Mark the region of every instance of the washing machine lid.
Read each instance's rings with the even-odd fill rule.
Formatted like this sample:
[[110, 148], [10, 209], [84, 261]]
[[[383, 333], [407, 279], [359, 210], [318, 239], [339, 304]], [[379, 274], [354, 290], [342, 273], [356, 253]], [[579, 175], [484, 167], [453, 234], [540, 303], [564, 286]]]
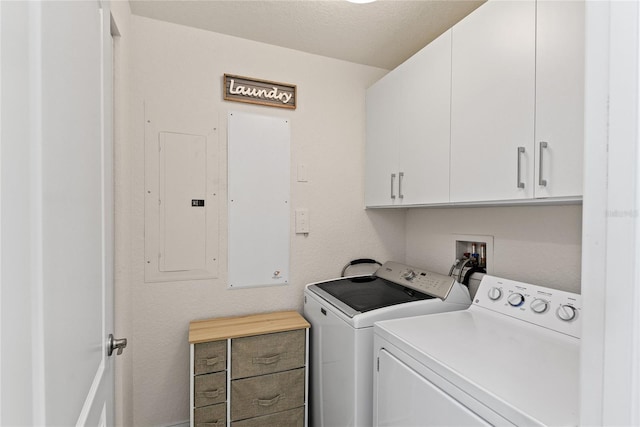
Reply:
[[352, 318], [358, 314], [394, 305], [410, 302], [430, 299], [434, 297], [372, 275], [370, 276], [360, 276], [343, 278], [315, 284], [308, 286], [308, 290], [317, 294], [338, 308], [348, 316]]

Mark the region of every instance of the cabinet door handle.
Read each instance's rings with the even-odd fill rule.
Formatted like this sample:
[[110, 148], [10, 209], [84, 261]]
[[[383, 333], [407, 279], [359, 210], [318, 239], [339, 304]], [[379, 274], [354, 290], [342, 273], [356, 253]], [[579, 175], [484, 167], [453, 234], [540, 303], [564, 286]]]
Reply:
[[280, 400], [281, 396], [280, 394], [270, 399], [257, 399], [253, 402], [260, 406], [272, 406], [276, 404]]
[[216, 356], [212, 358], [208, 358], [206, 361], [206, 365], [208, 366], [211, 366], [216, 364], [220, 362], [220, 357]]
[[221, 360], [222, 359], [218, 356], [214, 356], [214, 357], [203, 359], [198, 359], [197, 364], [202, 365], [211, 366], [216, 364], [220, 362]]
[[220, 396], [223, 390], [219, 389], [215, 389], [215, 390], [196, 392], [196, 397], [202, 398], [206, 398], [210, 399], [212, 398], [216, 398]]
[[521, 179], [521, 158], [523, 153], [525, 153], [525, 147], [517, 147], [517, 187], [520, 188], [525, 188], [525, 184]]
[[395, 174], [391, 174], [391, 192], [390, 190], [391, 199], [395, 199], [396, 197], [394, 191], [396, 174], [394, 173]]
[[264, 364], [266, 365], [275, 363], [279, 361], [281, 357], [281, 355], [279, 354], [275, 354], [275, 355], [263, 357], [256, 357], [252, 359], [253, 364]]
[[543, 179], [543, 150], [547, 148], [548, 148], [548, 143], [543, 141], [541, 141], [539, 145], [539, 186], [546, 186], [547, 184], [547, 180]]
[[398, 195], [400, 199], [403, 199], [404, 195], [403, 196], [402, 186], [404, 175], [404, 173], [403, 172], [399, 172], [399, 182], [398, 186], [399, 190], [399, 195]]

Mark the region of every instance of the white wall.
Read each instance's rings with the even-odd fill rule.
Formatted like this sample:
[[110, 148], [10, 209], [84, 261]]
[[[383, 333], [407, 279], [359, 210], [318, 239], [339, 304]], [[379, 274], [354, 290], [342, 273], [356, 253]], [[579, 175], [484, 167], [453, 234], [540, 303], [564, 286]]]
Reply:
[[640, 110], [640, 8], [637, 2], [587, 2], [587, 30], [585, 162], [585, 185], [583, 265], [583, 332], [581, 344], [581, 425], [640, 426], [640, 152], [638, 119]]
[[494, 237], [493, 275], [573, 292], [580, 293], [582, 206], [578, 205], [563, 206], [503, 207], [439, 209], [422, 209], [408, 210], [406, 221], [406, 263], [421, 266], [446, 275], [454, 260], [454, 234], [490, 235]]
[[[288, 309], [302, 310], [302, 290], [306, 283], [338, 276], [343, 265], [351, 259], [366, 256], [382, 260], [404, 260], [404, 211], [371, 212], [363, 210], [364, 112], [365, 89], [387, 71], [134, 16], [130, 16], [130, 36], [124, 34], [121, 41], [130, 48], [129, 69], [115, 76], [128, 74], [129, 106], [116, 114], [116, 128], [116, 264], [116, 329], [127, 334], [129, 344], [119, 370], [118, 402], [121, 406], [119, 422], [125, 425], [146, 426], [172, 425], [188, 420], [189, 361], [187, 336], [189, 320]], [[221, 198], [220, 217], [220, 272], [218, 279], [181, 282], [144, 283], [144, 102], [165, 117], [211, 110], [211, 125], [219, 125]], [[292, 134], [292, 210], [299, 206], [309, 208], [311, 232], [308, 237], [291, 234], [291, 278], [289, 286], [227, 291], [226, 272], [226, 110], [246, 111], [290, 118]], [[222, 76], [226, 73], [297, 84], [299, 107], [292, 111], [222, 101]], [[295, 183], [296, 165], [301, 162], [308, 165], [309, 183]], [[119, 126], [128, 129], [123, 137]], [[123, 92], [116, 87], [116, 97]]]

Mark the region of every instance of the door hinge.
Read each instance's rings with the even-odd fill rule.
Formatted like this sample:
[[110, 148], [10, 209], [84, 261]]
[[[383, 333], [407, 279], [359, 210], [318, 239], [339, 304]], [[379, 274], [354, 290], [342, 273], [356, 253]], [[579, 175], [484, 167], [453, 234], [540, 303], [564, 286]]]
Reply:
[[377, 372], [379, 372], [380, 368], [380, 360], [378, 356], [377, 358]]

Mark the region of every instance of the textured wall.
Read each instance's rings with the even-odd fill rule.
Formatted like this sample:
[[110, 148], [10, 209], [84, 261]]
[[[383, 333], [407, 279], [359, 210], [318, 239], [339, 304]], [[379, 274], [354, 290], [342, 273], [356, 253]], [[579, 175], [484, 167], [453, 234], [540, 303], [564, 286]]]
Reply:
[[582, 205], [564, 206], [503, 207], [407, 210], [406, 222], [406, 262], [446, 274], [454, 261], [454, 234], [488, 235], [494, 237], [493, 275], [573, 292], [580, 293], [581, 273], [581, 241]]
[[[404, 211], [371, 212], [363, 210], [364, 112], [365, 88], [385, 74], [384, 70], [349, 63], [135, 16], [130, 16], [129, 68], [121, 73], [128, 78], [128, 104], [121, 126], [126, 127], [127, 136], [117, 141], [117, 236], [117, 325], [130, 339], [126, 357], [120, 361], [118, 399], [121, 406], [119, 421], [124, 425], [147, 426], [173, 425], [188, 420], [189, 357], [187, 337], [189, 320], [288, 309], [302, 310], [302, 294], [305, 283], [336, 277], [346, 261], [366, 255], [381, 260], [404, 260]], [[144, 283], [144, 102], [164, 116], [212, 111], [211, 124], [219, 124], [220, 170], [220, 270], [218, 279], [178, 282]], [[227, 110], [246, 111], [290, 118], [292, 134], [292, 208], [309, 208], [311, 232], [308, 237], [291, 233], [291, 281], [289, 286], [228, 291], [226, 280], [226, 116]], [[299, 107], [294, 111], [262, 107], [222, 101], [222, 73], [229, 73], [297, 84]], [[301, 162], [308, 166], [309, 183], [295, 182], [296, 166]]]
[[[365, 89], [386, 71], [134, 16], [122, 11], [122, 38], [117, 41], [116, 85], [116, 333], [130, 339], [129, 349], [117, 361], [116, 404], [118, 425], [167, 426], [188, 420], [188, 322], [193, 319], [289, 309], [301, 310], [304, 284], [336, 276], [346, 261], [362, 256], [401, 261], [446, 273], [453, 261], [453, 234], [494, 235], [494, 274], [571, 291], [580, 291], [581, 206], [383, 210], [363, 210], [364, 145], [364, 99]], [[219, 279], [180, 282], [144, 283], [144, 102], [165, 115], [181, 115], [207, 110], [219, 128], [221, 197], [220, 216], [220, 270]], [[311, 230], [309, 237], [291, 234], [291, 284], [287, 286], [230, 291], [226, 287], [226, 110], [238, 110], [291, 118], [292, 140], [292, 207], [309, 207]], [[299, 109], [290, 111], [221, 101], [223, 72], [298, 84]], [[294, 181], [298, 162], [308, 165], [309, 183]]]

